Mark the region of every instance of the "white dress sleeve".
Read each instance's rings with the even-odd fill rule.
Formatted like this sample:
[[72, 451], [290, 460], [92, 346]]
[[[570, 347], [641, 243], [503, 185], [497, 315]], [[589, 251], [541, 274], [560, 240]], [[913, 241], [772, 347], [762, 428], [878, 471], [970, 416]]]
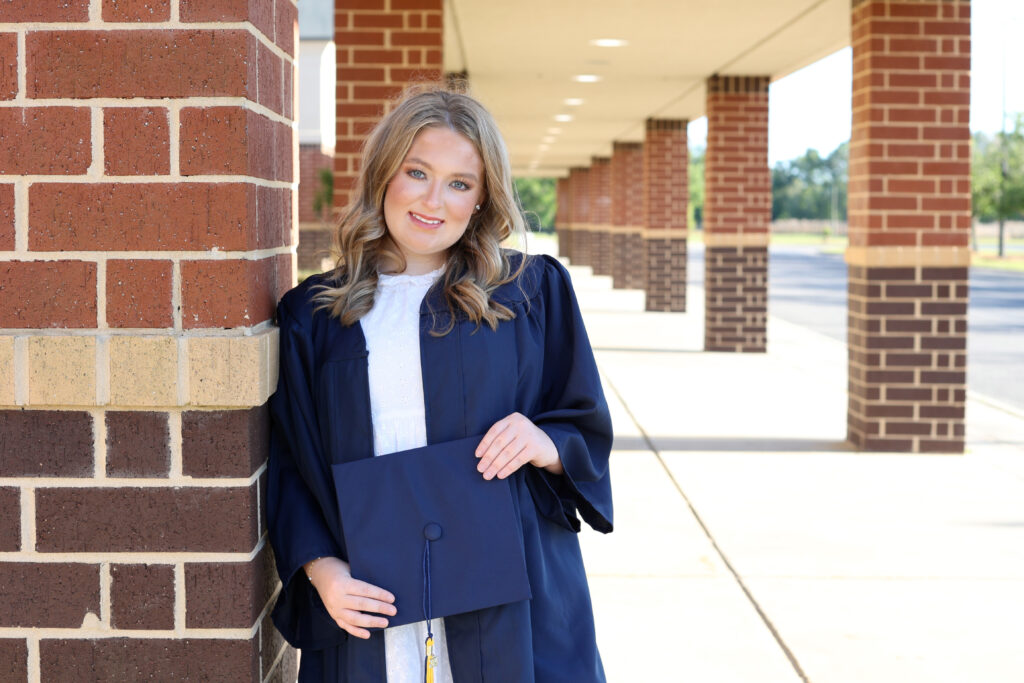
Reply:
[[[444, 269], [421, 275], [380, 275], [373, 309], [359, 321], [368, 347], [369, 384], [375, 456], [426, 446], [427, 442], [419, 340], [420, 306], [427, 291]], [[422, 683], [425, 654], [426, 621], [385, 629], [386, 670], [388, 683]], [[435, 619], [433, 624], [435, 651], [438, 661], [435, 679], [438, 683], [453, 683], [443, 620]]]

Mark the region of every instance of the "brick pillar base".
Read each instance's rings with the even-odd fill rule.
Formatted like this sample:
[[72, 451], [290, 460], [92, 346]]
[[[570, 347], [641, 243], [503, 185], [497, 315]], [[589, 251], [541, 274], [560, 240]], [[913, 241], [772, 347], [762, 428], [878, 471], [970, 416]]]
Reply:
[[642, 234], [644, 269], [644, 286], [646, 290], [646, 310], [684, 312], [686, 308], [686, 270], [688, 181], [687, 176], [688, 151], [687, 146], [687, 121], [680, 119], [648, 119], [645, 123], [645, 139], [641, 150], [642, 178], [641, 194], [644, 229]]
[[334, 235], [334, 226], [324, 226], [316, 224], [300, 225], [299, 240], [297, 248], [297, 267], [302, 270], [309, 270], [320, 272], [322, 260], [330, 257]]
[[647, 249], [641, 228], [636, 228], [626, 233], [625, 250], [623, 259], [625, 263], [624, 272], [625, 281], [623, 286], [628, 289], [641, 289], [646, 290], [647, 284]]
[[567, 228], [563, 227], [556, 228], [557, 248], [557, 252], [559, 256], [569, 258], [570, 246], [571, 233]]
[[964, 442], [968, 281], [968, 267], [867, 267], [849, 266], [849, 393], [848, 438], [856, 447], [872, 450], [915, 452], [963, 452]]
[[642, 183], [644, 167], [643, 144], [634, 142], [614, 142], [610, 168], [610, 184], [612, 235], [611, 242], [613, 287], [618, 288], [644, 288], [646, 283], [645, 273], [646, 253], [642, 239], [643, 201]]
[[296, 218], [294, 96], [297, 9], [294, 0], [232, 2], [0, 2], [0, 99], [10, 100], [0, 107], [0, 515], [0, 681], [295, 681], [296, 657], [266, 617], [279, 585], [263, 520], [270, 419], [266, 404], [277, 382], [278, 328], [272, 323], [276, 301], [292, 285]]
[[966, 0], [855, 0], [852, 4], [853, 68], [853, 112], [850, 151], [849, 236], [846, 258], [849, 268], [849, 382], [848, 439], [857, 447], [869, 450], [961, 453], [964, 448], [970, 206], [970, 3]]
[[593, 246], [592, 253], [594, 274], [608, 276], [613, 274], [613, 263], [614, 259], [613, 244], [613, 235], [609, 230], [609, 226], [600, 226], [600, 229], [596, 230], [592, 233], [593, 237]]
[[619, 289], [625, 287], [627, 269], [628, 265], [626, 259], [626, 248], [628, 237], [627, 233], [619, 229], [614, 229], [610, 236], [611, 262], [611, 274], [613, 282], [613, 288]]
[[705, 253], [705, 351], [766, 352], [767, 288], [767, 271], [768, 255], [766, 246], [707, 246]]
[[[643, 239], [646, 256], [645, 274], [646, 304], [646, 311], [686, 312], [686, 274], [687, 240], [685, 234], [672, 236], [648, 233]], [[651, 231], [656, 233], [665, 231]]]
[[766, 351], [767, 249], [771, 208], [771, 179], [768, 164], [768, 98], [769, 78], [765, 76], [712, 76], [707, 82], [708, 141], [705, 162], [706, 195], [704, 236], [705, 250], [705, 349], [710, 351], [761, 352]]

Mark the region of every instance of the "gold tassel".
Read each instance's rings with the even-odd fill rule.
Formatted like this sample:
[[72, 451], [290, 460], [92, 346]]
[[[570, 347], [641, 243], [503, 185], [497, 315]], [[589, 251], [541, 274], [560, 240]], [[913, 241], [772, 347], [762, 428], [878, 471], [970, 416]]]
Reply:
[[425, 683], [434, 683], [434, 671], [437, 665], [437, 659], [434, 653], [433, 646], [433, 638], [428, 636], [425, 642], [426, 649], [425, 664]]

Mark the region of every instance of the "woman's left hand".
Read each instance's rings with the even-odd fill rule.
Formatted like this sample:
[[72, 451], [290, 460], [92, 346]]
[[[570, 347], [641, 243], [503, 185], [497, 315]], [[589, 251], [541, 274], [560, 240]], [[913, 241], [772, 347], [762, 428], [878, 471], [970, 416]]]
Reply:
[[480, 460], [477, 469], [487, 481], [497, 476], [500, 480], [506, 478], [527, 463], [546, 470], [554, 474], [560, 474], [564, 471], [555, 445], [544, 431], [539, 428], [528, 418], [517, 412], [509, 415], [494, 424], [484, 436], [477, 448], [475, 454]]

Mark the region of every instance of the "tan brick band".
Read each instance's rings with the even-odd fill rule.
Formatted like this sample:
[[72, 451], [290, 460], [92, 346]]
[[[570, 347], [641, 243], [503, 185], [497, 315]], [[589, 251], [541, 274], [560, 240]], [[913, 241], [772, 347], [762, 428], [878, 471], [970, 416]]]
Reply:
[[[207, 408], [256, 406], [264, 403], [276, 387], [278, 328], [264, 325], [250, 335], [210, 336], [76, 334], [0, 336], [0, 407], [53, 407], [58, 408], [107, 406], [133, 408], [195, 405]], [[23, 376], [14, 371], [24, 367]]]
[[672, 229], [650, 228], [642, 228], [642, 237], [645, 239], [670, 239], [674, 240], [681, 239], [687, 239], [689, 234], [688, 230], [684, 229]]
[[767, 232], [715, 232], [704, 230], [702, 234], [703, 243], [708, 247], [768, 247], [771, 235]]
[[870, 267], [933, 266], [968, 267], [971, 261], [971, 253], [969, 249], [956, 247], [884, 247], [848, 247], [845, 253], [845, 260], [848, 265]]

